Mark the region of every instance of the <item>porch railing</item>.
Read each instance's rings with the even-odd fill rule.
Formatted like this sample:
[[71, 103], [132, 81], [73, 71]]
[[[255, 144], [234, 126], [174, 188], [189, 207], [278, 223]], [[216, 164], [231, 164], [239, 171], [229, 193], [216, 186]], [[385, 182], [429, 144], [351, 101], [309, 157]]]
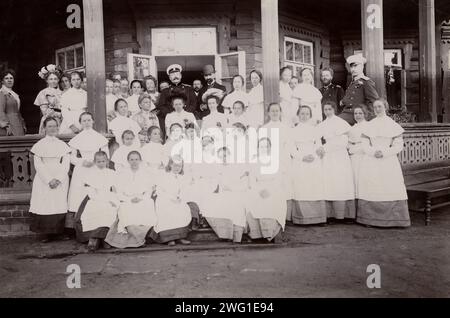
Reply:
[[[398, 157], [403, 167], [413, 171], [415, 167], [422, 167], [427, 164], [433, 164], [450, 160], [450, 124], [405, 124], [404, 142], [405, 148]], [[5, 193], [30, 191], [35, 172], [30, 153], [31, 146], [42, 137], [38, 135], [29, 135], [21, 137], [0, 137], [0, 196]], [[67, 141], [72, 137], [70, 136], [61, 136], [62, 140]]]

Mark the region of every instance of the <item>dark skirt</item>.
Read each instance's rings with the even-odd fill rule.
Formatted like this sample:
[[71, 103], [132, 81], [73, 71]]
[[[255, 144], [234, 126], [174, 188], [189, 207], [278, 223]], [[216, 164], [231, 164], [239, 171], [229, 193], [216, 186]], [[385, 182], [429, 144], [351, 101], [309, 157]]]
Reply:
[[148, 237], [152, 239], [154, 241], [161, 244], [167, 243], [173, 241], [187, 238], [190, 231], [188, 227], [182, 227], [184, 228], [173, 229], [164, 231], [157, 233], [153, 229], [149, 232]]
[[327, 207], [325, 201], [300, 201], [294, 200], [294, 207], [292, 213], [292, 222], [297, 225], [305, 225], [326, 223], [327, 215]]
[[65, 220], [65, 228], [71, 229], [75, 229], [75, 219], [76, 213], [74, 212], [67, 212]]
[[66, 213], [62, 214], [48, 215], [40, 215], [31, 213], [32, 221], [29, 229], [33, 232], [43, 234], [61, 234], [64, 232], [65, 224]]
[[77, 241], [81, 243], [85, 243], [89, 241], [89, 239], [105, 239], [108, 233], [109, 229], [108, 227], [103, 227], [90, 231], [83, 231], [82, 226], [81, 217], [89, 200], [88, 195], [82, 202], [79, 209], [74, 218], [74, 225], [76, 236]]
[[257, 239], [262, 238], [266, 239], [270, 241], [278, 235], [282, 229], [281, 225], [279, 224], [277, 220], [273, 219], [266, 218], [256, 219], [250, 214], [252, 213], [247, 213], [246, 217], [248, 225], [248, 234], [251, 239]]
[[241, 242], [244, 231], [244, 228], [240, 226], [234, 225], [232, 221], [228, 219], [214, 218], [210, 217], [205, 219], [214, 231], [219, 238], [222, 239], [233, 240], [233, 242]]
[[353, 200], [349, 200], [345, 201], [326, 201], [327, 215], [328, 218], [333, 218], [341, 220], [344, 219], [355, 219], [356, 217], [356, 210], [355, 201]]
[[287, 206], [286, 221], [292, 222], [292, 218], [295, 208], [295, 200], [287, 200]]
[[376, 202], [359, 199], [358, 202], [358, 213], [357, 222], [366, 225], [380, 227], [409, 227], [411, 224], [410, 220], [407, 200], [387, 201]]

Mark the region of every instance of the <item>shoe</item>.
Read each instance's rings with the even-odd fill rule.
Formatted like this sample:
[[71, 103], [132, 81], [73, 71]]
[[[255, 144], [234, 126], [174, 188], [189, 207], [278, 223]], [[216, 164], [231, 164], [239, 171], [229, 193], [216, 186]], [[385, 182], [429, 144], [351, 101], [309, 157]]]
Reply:
[[181, 243], [183, 245], [190, 245], [191, 243], [191, 241], [185, 239], [181, 239], [177, 241], [179, 241], [179, 243]]
[[87, 247], [88, 251], [93, 252], [97, 250], [99, 246], [99, 242], [100, 243], [98, 239], [93, 239], [91, 238], [88, 243]]
[[174, 241], [170, 241], [167, 245], [171, 247], [176, 246], [176, 242]]
[[111, 245], [104, 241], [103, 242], [103, 248], [106, 249], [110, 249], [113, 247]]

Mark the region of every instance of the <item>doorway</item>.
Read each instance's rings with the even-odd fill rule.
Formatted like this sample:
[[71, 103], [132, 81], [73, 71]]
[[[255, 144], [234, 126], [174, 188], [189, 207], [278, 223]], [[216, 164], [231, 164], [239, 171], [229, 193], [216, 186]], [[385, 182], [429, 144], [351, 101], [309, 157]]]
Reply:
[[201, 80], [204, 86], [205, 84], [202, 72], [204, 66], [209, 64], [214, 65], [215, 63], [215, 55], [208, 55], [200, 56], [192, 55], [190, 56], [166, 56], [156, 57], [157, 73], [157, 77], [159, 84], [163, 81], [169, 82], [169, 78], [166, 72], [168, 66], [173, 64], [177, 64], [181, 65], [183, 70], [182, 75], [182, 83], [187, 84], [192, 86], [193, 80]]

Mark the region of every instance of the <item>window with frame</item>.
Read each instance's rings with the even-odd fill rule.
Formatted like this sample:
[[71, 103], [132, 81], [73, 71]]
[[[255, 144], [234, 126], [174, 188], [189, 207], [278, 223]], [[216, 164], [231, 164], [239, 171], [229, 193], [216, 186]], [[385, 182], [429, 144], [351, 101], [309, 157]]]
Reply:
[[80, 43], [74, 45], [56, 50], [55, 54], [56, 58], [56, 65], [61, 67], [65, 72], [78, 71], [85, 71], [85, 59], [84, 44]]
[[313, 43], [289, 37], [284, 37], [284, 66], [290, 67], [293, 70], [293, 74], [298, 77], [300, 76], [300, 71], [304, 68], [308, 68], [314, 71], [314, 56]]

